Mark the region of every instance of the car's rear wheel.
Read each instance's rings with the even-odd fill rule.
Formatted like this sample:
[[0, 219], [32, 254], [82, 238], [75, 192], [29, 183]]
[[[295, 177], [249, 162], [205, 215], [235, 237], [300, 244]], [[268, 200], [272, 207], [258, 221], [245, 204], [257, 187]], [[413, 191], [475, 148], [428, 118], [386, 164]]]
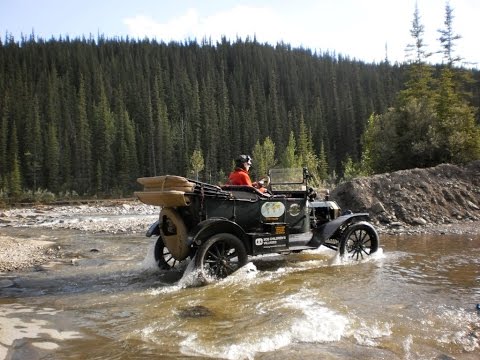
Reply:
[[236, 271], [247, 263], [248, 257], [245, 246], [240, 239], [232, 234], [226, 233], [219, 233], [211, 237], [200, 246], [195, 257], [195, 265], [200, 273], [199, 275], [205, 280], [209, 278], [218, 279], [224, 278]]
[[162, 236], [159, 236], [155, 244], [154, 251], [154, 257], [157, 264], [160, 269], [164, 270], [168, 270], [178, 268], [181, 261], [175, 259], [164, 243]]
[[366, 222], [358, 222], [349, 226], [346, 230], [340, 241], [340, 255], [356, 260], [360, 260], [372, 254], [378, 250], [379, 242], [378, 235], [373, 226]]

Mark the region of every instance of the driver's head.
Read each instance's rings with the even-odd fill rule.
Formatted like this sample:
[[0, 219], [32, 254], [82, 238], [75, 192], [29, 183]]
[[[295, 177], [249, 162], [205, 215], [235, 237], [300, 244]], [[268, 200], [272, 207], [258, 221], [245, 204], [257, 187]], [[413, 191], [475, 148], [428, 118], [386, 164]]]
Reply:
[[252, 164], [252, 158], [248, 155], [240, 155], [236, 160], [235, 159], [236, 167], [241, 168], [248, 170]]

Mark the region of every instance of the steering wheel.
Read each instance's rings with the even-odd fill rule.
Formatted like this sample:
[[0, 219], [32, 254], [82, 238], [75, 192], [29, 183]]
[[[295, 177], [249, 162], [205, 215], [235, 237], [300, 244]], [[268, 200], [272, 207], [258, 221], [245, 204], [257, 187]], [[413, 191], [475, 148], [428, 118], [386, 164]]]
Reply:
[[269, 176], [264, 176], [266, 177], [262, 177], [260, 180], [259, 179], [257, 183], [261, 186], [267, 188], [270, 184], [271, 180]]

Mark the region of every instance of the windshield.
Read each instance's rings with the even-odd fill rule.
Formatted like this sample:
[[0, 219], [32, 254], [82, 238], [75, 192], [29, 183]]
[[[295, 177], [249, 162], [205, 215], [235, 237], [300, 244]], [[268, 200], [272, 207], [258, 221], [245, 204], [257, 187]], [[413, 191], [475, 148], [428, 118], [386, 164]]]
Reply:
[[273, 191], [277, 190], [299, 190], [304, 191], [306, 188], [304, 183], [303, 170], [302, 168], [289, 168], [287, 169], [270, 169], [269, 173], [270, 179], [270, 185]]

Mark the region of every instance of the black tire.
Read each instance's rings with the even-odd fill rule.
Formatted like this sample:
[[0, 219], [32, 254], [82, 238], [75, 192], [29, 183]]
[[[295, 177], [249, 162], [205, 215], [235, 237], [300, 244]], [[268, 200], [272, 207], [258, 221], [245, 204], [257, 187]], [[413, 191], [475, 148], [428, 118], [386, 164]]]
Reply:
[[154, 253], [154, 257], [157, 264], [160, 269], [164, 270], [168, 270], [177, 268], [181, 262], [181, 261], [176, 260], [165, 245], [163, 241], [162, 236], [159, 236], [155, 244]]
[[352, 224], [347, 228], [340, 241], [340, 256], [347, 256], [352, 259], [359, 260], [364, 259], [364, 256], [369, 256], [378, 250], [379, 242], [378, 235], [372, 225], [366, 222], [358, 222]]
[[211, 237], [199, 247], [195, 257], [195, 266], [199, 271], [199, 276], [205, 280], [208, 278], [219, 279], [224, 278], [236, 271], [247, 263], [248, 257], [245, 246], [239, 238], [229, 233], [219, 233]]

